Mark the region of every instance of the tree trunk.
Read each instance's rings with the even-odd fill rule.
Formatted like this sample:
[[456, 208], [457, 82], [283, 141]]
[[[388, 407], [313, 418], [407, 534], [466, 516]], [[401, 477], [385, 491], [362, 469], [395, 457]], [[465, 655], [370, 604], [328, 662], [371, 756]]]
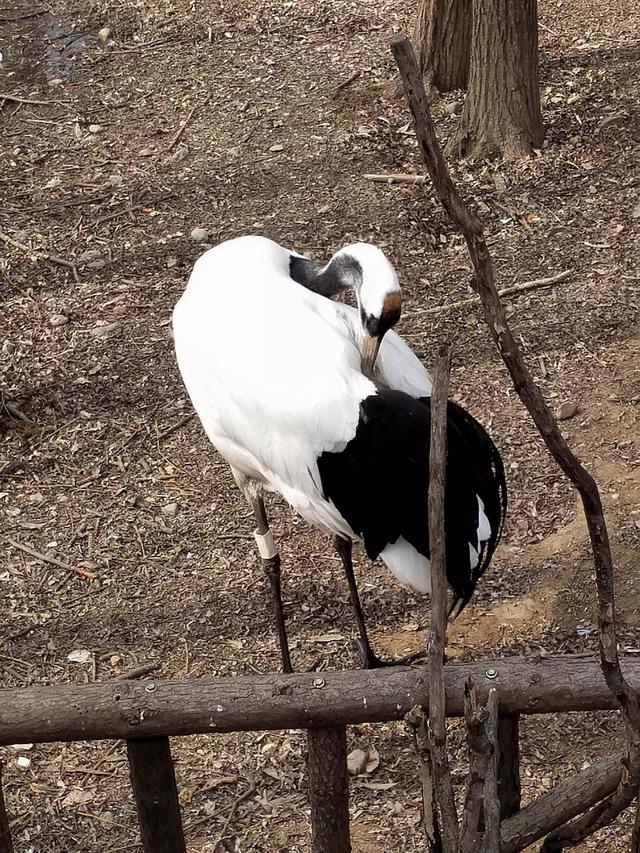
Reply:
[[414, 43], [417, 47], [421, 71], [440, 92], [445, 92], [466, 88], [468, 80], [471, 43], [472, 0], [420, 0], [414, 30]]
[[537, 0], [474, 0], [473, 30], [468, 93], [457, 136], [450, 143], [449, 152], [458, 156], [475, 157], [489, 157], [500, 156], [511, 159], [531, 154], [534, 148], [540, 147], [544, 138], [539, 93], [537, 10]]

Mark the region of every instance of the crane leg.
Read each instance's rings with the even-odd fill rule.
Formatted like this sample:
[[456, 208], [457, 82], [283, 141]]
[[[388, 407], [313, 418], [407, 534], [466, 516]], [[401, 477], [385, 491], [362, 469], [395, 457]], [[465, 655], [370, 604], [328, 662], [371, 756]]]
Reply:
[[275, 548], [270, 530], [263, 497], [262, 488], [260, 484], [250, 480], [232, 469], [235, 478], [252, 508], [256, 522], [256, 529], [254, 534], [257, 542], [263, 570], [269, 582], [275, 619], [283, 672], [288, 673], [293, 672], [290, 655], [281, 592], [281, 579], [280, 556]]
[[359, 654], [362, 668], [375, 668], [385, 665], [373, 652], [368, 636], [365, 622], [354, 573], [352, 559], [352, 540], [336, 535], [334, 539], [334, 545], [343, 565], [348, 582], [351, 599], [355, 614], [359, 633], [359, 639], [352, 642]]
[[354, 573], [352, 559], [352, 541], [337, 535], [334, 539], [334, 545], [343, 565], [348, 582], [352, 604], [355, 612], [360, 637], [354, 640], [353, 644], [357, 651], [360, 658], [362, 668], [368, 669], [407, 664], [424, 656], [422, 651], [408, 655], [396, 661], [383, 661], [374, 653], [369, 640]]

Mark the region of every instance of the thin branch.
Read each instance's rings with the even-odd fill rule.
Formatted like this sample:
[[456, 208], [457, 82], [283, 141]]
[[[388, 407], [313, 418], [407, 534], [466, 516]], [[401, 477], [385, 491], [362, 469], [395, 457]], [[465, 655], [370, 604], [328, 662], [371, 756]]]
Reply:
[[0, 16], [0, 22], [5, 23], [10, 23], [17, 22], [30, 19], [44, 15], [49, 13], [51, 11], [48, 9], [43, 9], [41, 10], [36, 10], [32, 12], [18, 15], [14, 16]]
[[0, 232], [0, 239], [6, 244], [19, 249], [29, 254], [38, 259], [41, 259], [70, 269], [76, 282], [80, 281], [75, 263], [69, 261], [58, 256], [49, 253], [36, 250], [25, 244], [15, 240], [4, 233]]
[[181, 138], [194, 115], [197, 109], [201, 106], [205, 106], [209, 99], [205, 97], [204, 101], [196, 103], [192, 108], [182, 123], [179, 129], [168, 146], [168, 151], [171, 151], [176, 145]]
[[195, 416], [195, 412], [190, 412], [182, 417], [179, 421], [168, 427], [158, 434], [158, 441], [162, 441], [191, 421]]
[[417, 174], [392, 173], [388, 174], [370, 174], [363, 174], [364, 179], [374, 182], [391, 184], [400, 183], [406, 183], [414, 185], [420, 185], [425, 183], [427, 179], [425, 175]]
[[343, 81], [336, 86], [333, 92], [333, 96], [336, 97], [340, 93], [353, 84], [360, 76], [360, 72], [356, 71]]
[[423, 824], [430, 853], [443, 853], [441, 839], [435, 815], [435, 795], [433, 781], [433, 771], [427, 732], [427, 722], [424, 710], [420, 705], [416, 705], [405, 715], [405, 723], [412, 736], [419, 764], [422, 788], [423, 810]]
[[450, 344], [442, 344], [435, 363], [433, 391], [431, 398], [431, 424], [429, 466], [428, 512], [431, 573], [431, 629], [428, 646], [429, 670], [429, 714], [428, 727], [431, 756], [434, 773], [436, 796], [440, 812], [443, 846], [446, 853], [457, 853], [459, 846], [458, 822], [446, 748], [445, 699], [443, 667], [447, 614], [447, 591], [444, 524], [444, 503], [446, 468], [447, 430], [447, 403], [452, 352]]
[[64, 104], [64, 102], [52, 100], [43, 100], [29, 99], [18, 96], [5, 93], [0, 93], [0, 100], [9, 101], [14, 103], [30, 105], [59, 105]]
[[163, 661], [158, 660], [143, 664], [115, 676], [109, 680], [111, 681], [132, 680], [151, 673], [157, 670], [161, 667]]
[[[573, 274], [573, 270], [567, 270], [550, 277], [538, 279], [504, 288], [498, 291], [498, 295], [502, 297], [516, 295], [528, 291], [552, 286], [566, 280]], [[419, 314], [437, 314], [450, 309], [455, 309], [464, 306], [479, 303], [481, 302], [479, 295], [438, 306], [421, 310]]]
[[213, 849], [213, 853], [216, 853], [226, 836], [231, 820], [239, 805], [253, 795], [256, 791], [256, 785], [252, 779], [250, 782], [250, 787], [244, 792], [236, 797], [230, 809], [218, 838], [214, 844]]
[[583, 837], [612, 820], [629, 797], [640, 785], [640, 703], [621, 671], [618, 654], [615, 621], [612, 559], [601, 499], [595, 481], [573, 453], [560, 432], [556, 421], [528, 370], [508, 323], [494, 280], [492, 260], [483, 236], [481, 223], [462, 200], [449, 175], [437, 141], [424, 87], [414, 54], [408, 39], [399, 37], [392, 40], [392, 50], [398, 65], [414, 120], [420, 150], [437, 195], [446, 210], [465, 238], [475, 273], [475, 286], [482, 303], [486, 322], [513, 381], [515, 388], [556, 462], [578, 491], [582, 500], [594, 559], [598, 597], [599, 648], [603, 675], [620, 708], [625, 725], [627, 741], [627, 755], [621, 783], [603, 813], [592, 815], [592, 822], [582, 827]]
[[86, 579], [95, 579], [97, 576], [93, 573], [85, 569], [77, 567], [51, 556], [37, 551], [29, 546], [22, 544], [11, 538], [7, 538], [9, 544], [18, 549], [41, 561], [66, 570], [72, 571]]

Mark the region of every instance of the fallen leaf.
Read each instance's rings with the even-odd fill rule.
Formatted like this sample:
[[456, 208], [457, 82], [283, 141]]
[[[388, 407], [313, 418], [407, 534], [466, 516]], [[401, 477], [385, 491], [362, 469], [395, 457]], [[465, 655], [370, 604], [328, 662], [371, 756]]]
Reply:
[[90, 650], [84, 649], [77, 649], [70, 652], [67, 657], [68, 661], [77, 663], [81, 664], [85, 664], [90, 662], [92, 658], [92, 654]]
[[62, 805], [67, 806], [74, 806], [87, 804], [93, 800], [93, 795], [91, 792], [77, 788], [75, 788], [68, 793], [61, 802]]

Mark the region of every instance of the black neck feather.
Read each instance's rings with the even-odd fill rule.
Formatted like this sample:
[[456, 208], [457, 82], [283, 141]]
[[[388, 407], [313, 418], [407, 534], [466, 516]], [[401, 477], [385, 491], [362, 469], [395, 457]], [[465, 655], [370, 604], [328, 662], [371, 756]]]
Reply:
[[290, 255], [290, 274], [292, 279], [306, 288], [323, 296], [332, 297], [350, 288], [357, 289], [362, 281], [362, 268], [356, 259], [347, 255], [342, 255], [333, 258], [329, 264], [325, 267], [318, 262], [301, 257]]

